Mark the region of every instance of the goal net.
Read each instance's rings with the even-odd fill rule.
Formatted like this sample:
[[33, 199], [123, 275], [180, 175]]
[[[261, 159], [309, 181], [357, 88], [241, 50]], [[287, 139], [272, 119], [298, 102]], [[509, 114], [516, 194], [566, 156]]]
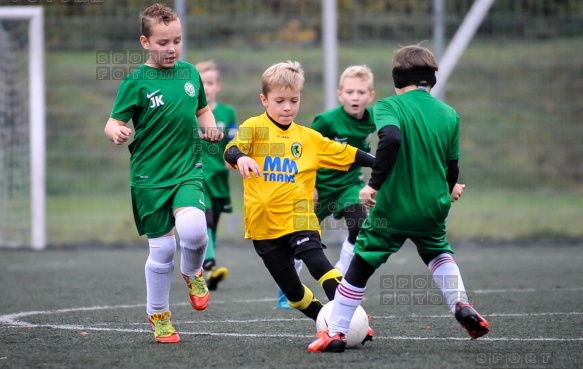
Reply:
[[43, 17], [42, 6], [0, 6], [0, 242], [0, 247], [29, 247], [42, 250], [46, 245], [45, 216], [45, 107]]

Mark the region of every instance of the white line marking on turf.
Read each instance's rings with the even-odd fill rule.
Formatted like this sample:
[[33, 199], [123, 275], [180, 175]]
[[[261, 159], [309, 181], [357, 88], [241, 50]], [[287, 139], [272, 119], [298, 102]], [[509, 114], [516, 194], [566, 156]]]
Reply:
[[[29, 328], [49, 328], [65, 330], [137, 333], [151, 333], [151, 329], [108, 328], [103, 326], [106, 323], [97, 323], [98, 326], [89, 326], [70, 324], [37, 324], [19, 320], [26, 317], [38, 315], [52, 315], [73, 312], [92, 311], [112, 309], [145, 308], [145, 304], [141, 304], [112, 305], [71, 308], [13, 313], [0, 316], [0, 324], [12, 328], [24, 327]], [[180, 332], [181, 335], [203, 335], [233, 337], [263, 337], [286, 338], [312, 338], [313, 335], [279, 334], [255, 334], [219, 332]], [[302, 317], [296, 318], [278, 318], [238, 320], [234, 319], [226, 320], [180, 321], [179, 324], [213, 324], [228, 323], [247, 324], [261, 322], [283, 322], [303, 320], [310, 320]], [[517, 337], [482, 337], [479, 341], [513, 341], [522, 342], [539, 341], [582, 342], [583, 338], [578, 337], [574, 338], [538, 337], [531, 338]], [[387, 340], [440, 341], [467, 341], [469, 338], [453, 337], [432, 337], [382, 336], [375, 336], [375, 339]], [[484, 316], [491, 317], [518, 317], [583, 315], [583, 312], [549, 312], [547, 313], [493, 313]], [[473, 293], [499, 293], [536, 292], [541, 290], [530, 288], [502, 289], [477, 290]], [[214, 300], [212, 304], [274, 302], [276, 298], [262, 298], [260, 299], [230, 300]], [[451, 318], [451, 314], [443, 315], [420, 315], [412, 314], [405, 317], [410, 318]], [[544, 291], [582, 291], [583, 287], [567, 287], [563, 288], [544, 289]], [[372, 319], [402, 319], [403, 315], [387, 315], [385, 316], [373, 316]], [[173, 306], [180, 306], [189, 305], [189, 303], [174, 303]], [[148, 325], [145, 323], [129, 323], [133, 325]]]

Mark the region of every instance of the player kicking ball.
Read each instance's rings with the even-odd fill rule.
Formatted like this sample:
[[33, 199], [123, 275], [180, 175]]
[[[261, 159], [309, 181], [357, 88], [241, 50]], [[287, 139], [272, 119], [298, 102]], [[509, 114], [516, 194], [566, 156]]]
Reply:
[[453, 252], [446, 238], [446, 220], [452, 202], [460, 198], [464, 185], [456, 185], [459, 174], [459, 117], [454, 109], [430, 95], [431, 88], [436, 82], [437, 60], [429, 50], [421, 46], [411, 45], [396, 50], [393, 59], [393, 76], [396, 94], [381, 100], [375, 104], [374, 115], [379, 137], [376, 158], [369, 183], [360, 192], [361, 202], [371, 211], [358, 235], [354, 249], [355, 254], [345, 275], [336, 292], [328, 329], [317, 332], [317, 339], [308, 346], [310, 352], [342, 352], [346, 346], [345, 336], [353, 315], [363, 298], [367, 281], [379, 267], [409, 239], [416, 245], [418, 253], [431, 272], [434, 280], [440, 288], [451, 311], [462, 327], [466, 329], [473, 340], [489, 333], [489, 323], [470, 305], [458, 266], [452, 256]]
[[352, 146], [339, 143], [323, 137], [320, 133], [294, 122], [298, 114], [304, 81], [304, 73], [298, 62], [289, 61], [272, 65], [262, 74], [262, 92], [259, 96], [266, 111], [262, 114], [248, 119], [240, 125], [237, 135], [227, 146], [224, 157], [226, 161], [238, 169], [243, 178], [244, 186], [245, 237], [252, 240], [254, 248], [272, 277], [287, 299], [290, 306], [315, 321], [323, 305], [309, 288], [302, 283], [294, 267], [294, 258], [302, 260], [312, 277], [318, 281], [330, 301], [333, 297], [343, 275], [325, 257], [320, 237], [320, 226], [314, 211], [312, 196], [315, 185], [317, 170], [322, 167], [346, 171], [353, 166], [371, 166], [375, 160], [373, 156]]

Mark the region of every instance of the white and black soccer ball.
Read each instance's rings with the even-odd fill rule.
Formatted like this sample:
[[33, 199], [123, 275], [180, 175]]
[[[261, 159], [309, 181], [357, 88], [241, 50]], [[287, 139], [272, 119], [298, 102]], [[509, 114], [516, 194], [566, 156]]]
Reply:
[[[356, 310], [350, 323], [349, 330], [346, 336], [347, 344], [348, 348], [357, 346], [362, 343], [366, 336], [369, 328], [369, 322], [368, 315], [363, 308], [359, 305]], [[330, 301], [323, 306], [317, 317], [316, 324], [317, 331], [325, 330], [328, 329], [328, 324], [332, 311], [334, 301]]]

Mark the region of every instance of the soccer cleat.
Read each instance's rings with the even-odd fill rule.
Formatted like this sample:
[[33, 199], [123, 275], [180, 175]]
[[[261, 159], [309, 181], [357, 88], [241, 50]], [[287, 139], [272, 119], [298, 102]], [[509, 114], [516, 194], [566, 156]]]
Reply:
[[476, 339], [483, 336], [489, 332], [489, 323], [479, 314], [476, 311], [472, 306], [465, 304], [461, 302], [458, 302], [455, 307], [455, 313], [454, 315], [456, 319], [462, 326], [462, 328], [466, 329], [472, 339]]
[[331, 337], [328, 334], [328, 330], [321, 330], [316, 333], [317, 338], [308, 347], [308, 351], [313, 352], [344, 352], [346, 347], [347, 342], [344, 333], [337, 333]]
[[218, 283], [223, 281], [227, 278], [228, 274], [228, 269], [225, 267], [219, 267], [213, 266], [206, 274], [206, 284], [208, 289], [213, 291], [217, 289]]
[[182, 275], [189, 289], [189, 294], [190, 302], [193, 308], [200, 311], [201, 311], [207, 308], [210, 297], [210, 294], [207, 287], [203, 276], [204, 274], [204, 269], [200, 269], [202, 270], [196, 275], [194, 279], [191, 279], [187, 276], [183, 274]]
[[276, 306], [274, 306], [274, 309], [291, 309], [291, 308], [287, 299], [281, 289], [279, 289], [278, 292], [278, 300]]
[[361, 343], [363, 346], [366, 342], [371, 341], [372, 343], [373, 339], [374, 333], [373, 329], [369, 327], [367, 331], [367, 333], [365, 337]]
[[178, 334], [172, 326], [171, 315], [169, 311], [165, 311], [161, 313], [156, 313], [150, 316], [148, 316], [148, 320], [151, 325], [154, 332], [155, 340], [160, 343], [180, 343], [180, 338]]

